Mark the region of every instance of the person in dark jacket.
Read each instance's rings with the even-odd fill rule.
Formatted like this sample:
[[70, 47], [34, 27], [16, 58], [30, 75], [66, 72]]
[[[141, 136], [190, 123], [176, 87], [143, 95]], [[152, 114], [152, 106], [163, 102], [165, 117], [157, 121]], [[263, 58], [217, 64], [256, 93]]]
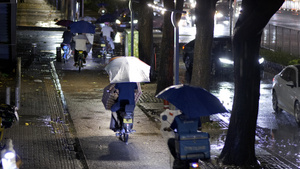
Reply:
[[137, 88], [137, 83], [133, 82], [125, 82], [123, 83], [117, 83], [115, 86], [115, 88], [119, 90], [119, 95], [116, 103], [111, 107], [112, 115], [111, 120], [110, 127], [113, 131], [117, 131], [121, 129], [122, 123], [122, 118], [120, 115], [120, 111], [124, 111], [125, 109], [125, 105], [129, 104], [135, 106], [135, 91]]

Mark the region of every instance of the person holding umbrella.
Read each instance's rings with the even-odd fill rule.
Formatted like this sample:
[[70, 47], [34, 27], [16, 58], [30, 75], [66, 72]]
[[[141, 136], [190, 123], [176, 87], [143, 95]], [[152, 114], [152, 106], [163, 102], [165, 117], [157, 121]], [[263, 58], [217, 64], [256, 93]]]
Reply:
[[103, 26], [101, 30], [102, 34], [102, 35], [109, 45], [112, 50], [114, 50], [115, 47], [113, 41], [113, 37], [111, 35], [115, 33], [111, 26], [110, 27], [109, 22], [105, 22], [105, 26]]
[[75, 61], [74, 66], [78, 66], [78, 55], [80, 50], [83, 51], [84, 55], [83, 63], [87, 63], [86, 62], [85, 58], [87, 57], [87, 44], [89, 44], [89, 42], [85, 34], [79, 33], [77, 33], [79, 34], [74, 37], [73, 36], [73, 40], [75, 43], [75, 48], [74, 63]]
[[[128, 139], [128, 135], [136, 130], [132, 130], [133, 124], [134, 115], [134, 111], [135, 105], [139, 98], [142, 92], [139, 83], [142, 82], [150, 82], [150, 66], [145, 63], [139, 59], [135, 57], [130, 56], [126, 57], [121, 56], [119, 57], [110, 58], [110, 62], [106, 65], [105, 69], [109, 76], [110, 83], [115, 84], [115, 88], [119, 90], [119, 95], [116, 103], [111, 106], [112, 115], [111, 120], [110, 129], [116, 132], [116, 136], [120, 136], [120, 139], [127, 143]], [[104, 105], [107, 103], [105, 99], [101, 99]]]
[[123, 109], [124, 112], [125, 106], [127, 104], [136, 106], [135, 105], [135, 90], [138, 90], [137, 83], [133, 82], [124, 82], [122, 83], [116, 83], [115, 88], [119, 90], [119, 95], [116, 103], [112, 105], [111, 109], [112, 113], [110, 127], [110, 129], [116, 132], [121, 129], [122, 123], [122, 118], [119, 111]]

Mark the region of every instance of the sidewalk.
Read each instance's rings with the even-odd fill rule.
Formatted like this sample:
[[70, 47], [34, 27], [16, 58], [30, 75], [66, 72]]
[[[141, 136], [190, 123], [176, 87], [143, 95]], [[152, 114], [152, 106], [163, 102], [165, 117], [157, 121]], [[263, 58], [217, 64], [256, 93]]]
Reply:
[[27, 169], [38, 168], [56, 168], [60, 169], [65, 168], [71, 169], [84, 168], [80, 161], [76, 159], [76, 155], [78, 155], [75, 150], [76, 148], [77, 142], [73, 134], [69, 129], [69, 125], [73, 125], [68, 121], [68, 116], [63, 108], [62, 102], [57, 89], [53, 75], [53, 70], [49, 58], [40, 58], [39, 61], [34, 61], [28, 69], [22, 69], [21, 92], [21, 104], [19, 112], [20, 120], [18, 125], [14, 125], [5, 132], [4, 138], [11, 138], [13, 141], [14, 147], [16, 151], [22, 159], [22, 164], [21, 168]]
[[[20, 119], [19, 123], [6, 130], [2, 142], [7, 138], [12, 138], [15, 151], [21, 158], [22, 162], [21, 169], [45, 169], [49, 168], [66, 169], [72, 169], [87, 168], [78, 148], [78, 142], [74, 134], [70, 129], [72, 125], [66, 110], [65, 110], [55, 78], [55, 70], [50, 57], [39, 53], [31, 64], [24, 67], [30, 53], [24, 50], [22, 53], [18, 53], [18, 57], [22, 57], [22, 66], [20, 109], [18, 112]], [[52, 10], [44, 0], [25, 0], [25, 3], [18, 3], [17, 22], [17, 27], [27, 27], [40, 29], [44, 29], [49, 27], [56, 28], [53, 19], [59, 16], [59, 12]], [[0, 88], [2, 96], [1, 100], [4, 100], [7, 86], [11, 88], [11, 104], [14, 105], [14, 101], [15, 79], [3, 79], [8, 80], [0, 84]]]

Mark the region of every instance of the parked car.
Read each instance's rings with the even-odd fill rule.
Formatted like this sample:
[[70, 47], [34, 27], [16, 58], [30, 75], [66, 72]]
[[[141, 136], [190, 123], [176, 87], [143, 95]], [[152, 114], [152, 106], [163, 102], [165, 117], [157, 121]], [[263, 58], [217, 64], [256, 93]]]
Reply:
[[[131, 26], [131, 18], [130, 14], [124, 13], [122, 13], [117, 19], [115, 23], [116, 23], [117, 30], [121, 32], [125, 30], [124, 29], [130, 28]], [[134, 18], [133, 22], [134, 26], [136, 26], [138, 22], [136, 13], [134, 16]]]
[[[211, 64], [212, 62], [211, 69], [211, 75], [215, 75], [219, 73], [224, 72], [230, 73], [228, 72], [233, 72], [233, 60], [232, 53], [231, 49], [232, 49], [231, 37], [227, 36], [223, 36], [225, 37], [215, 37], [213, 40], [212, 51], [211, 60], [212, 58]], [[183, 61], [187, 70], [187, 71], [190, 75], [192, 74], [193, 64], [194, 48], [195, 40], [193, 40], [188, 43], [184, 45], [183, 45], [182, 49], [183, 55]]]
[[286, 67], [278, 74], [273, 77], [272, 98], [272, 102], [273, 108], [276, 113], [280, 113], [283, 110], [295, 116], [296, 121], [300, 126], [300, 73], [300, 65], [290, 65]]
[[[131, 19], [130, 14], [123, 14], [116, 20], [117, 30], [119, 31], [123, 31], [123, 30], [131, 27]], [[158, 12], [153, 12], [153, 29], [155, 29], [162, 30], [163, 24], [163, 15]], [[138, 30], [138, 17], [136, 13], [134, 16], [133, 25], [134, 23], [134, 28]]]
[[[214, 75], [226, 75], [230, 74], [232, 75], [234, 68], [234, 64], [232, 52], [232, 41], [230, 36], [223, 36], [219, 37], [214, 37], [212, 46], [211, 61], [211, 74]], [[189, 76], [191, 76], [193, 67], [193, 63], [194, 49], [195, 40], [193, 40], [188, 43], [184, 45], [183, 45], [182, 49], [183, 55], [183, 61], [185, 64], [185, 66]], [[260, 57], [259, 62], [262, 65], [264, 58]], [[263, 72], [263, 68], [262, 66], [261, 73], [262, 74]], [[190, 79], [189, 77], [186, 79]]]

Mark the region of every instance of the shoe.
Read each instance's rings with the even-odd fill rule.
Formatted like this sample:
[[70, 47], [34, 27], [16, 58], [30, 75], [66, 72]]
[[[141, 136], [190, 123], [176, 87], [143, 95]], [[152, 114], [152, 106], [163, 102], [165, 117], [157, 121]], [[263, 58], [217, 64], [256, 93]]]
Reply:
[[86, 62], [86, 60], [84, 58], [83, 61], [84, 65]]
[[78, 62], [75, 62], [73, 66], [78, 66]]

